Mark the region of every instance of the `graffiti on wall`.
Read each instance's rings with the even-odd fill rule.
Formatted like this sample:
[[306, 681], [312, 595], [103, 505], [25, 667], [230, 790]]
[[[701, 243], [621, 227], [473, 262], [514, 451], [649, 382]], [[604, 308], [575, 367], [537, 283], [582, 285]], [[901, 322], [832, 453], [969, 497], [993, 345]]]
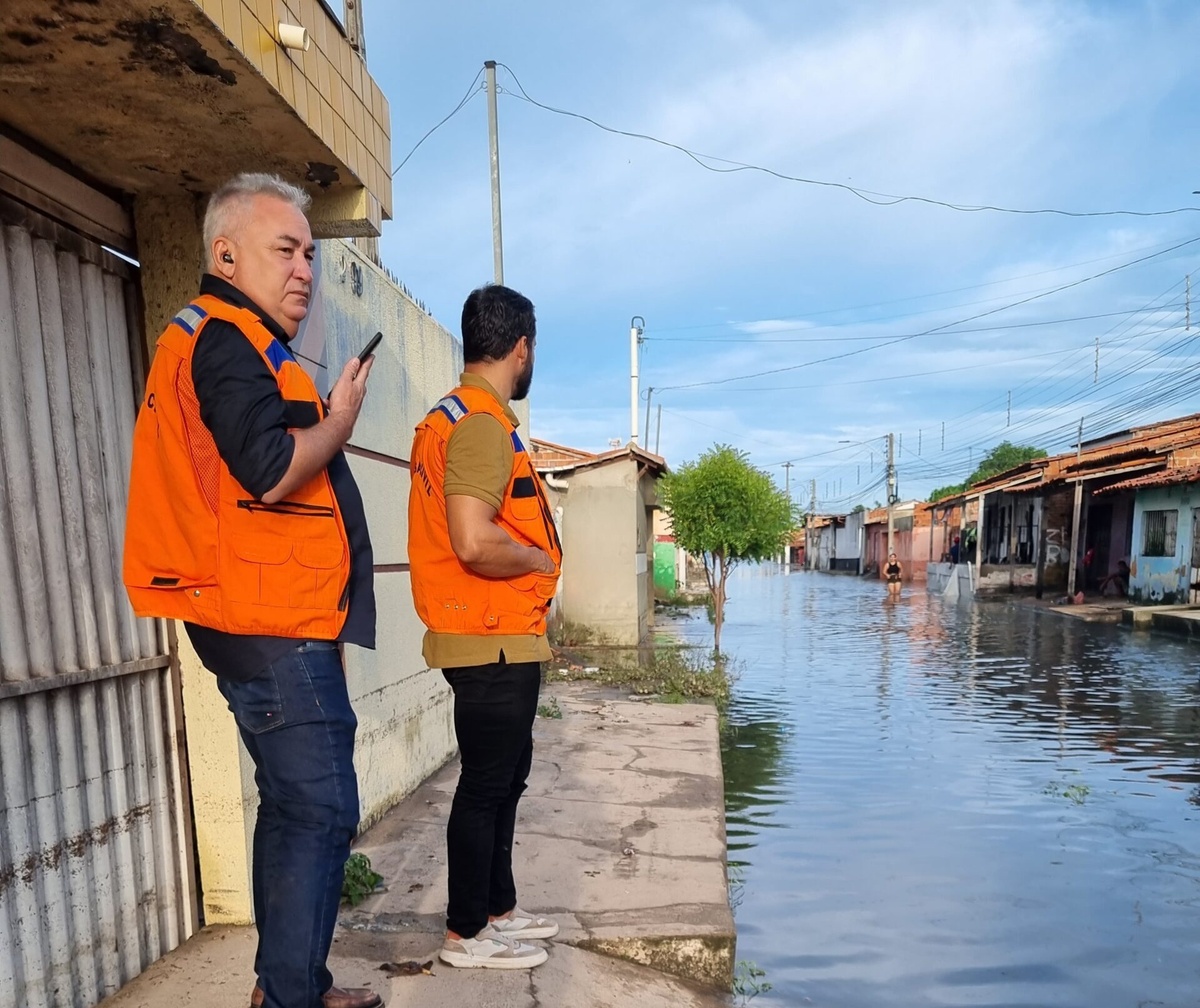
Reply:
[[1067, 563], [1066, 554], [1068, 549], [1065, 529], [1057, 528], [1048, 528], [1045, 533], [1046, 566]]

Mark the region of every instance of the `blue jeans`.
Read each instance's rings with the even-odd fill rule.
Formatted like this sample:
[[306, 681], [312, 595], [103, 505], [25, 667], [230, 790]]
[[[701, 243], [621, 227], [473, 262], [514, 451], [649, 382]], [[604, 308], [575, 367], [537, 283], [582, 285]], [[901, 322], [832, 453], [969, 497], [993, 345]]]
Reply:
[[345, 864], [358, 823], [359, 801], [353, 760], [356, 717], [351, 707], [338, 645], [330, 642], [303, 642], [245, 683], [218, 678], [219, 688], [235, 716], [243, 742], [256, 766], [255, 779], [260, 798], [253, 844], [253, 903], [259, 938], [255, 967], [266, 1008], [322, 1008], [322, 996], [333, 984], [326, 963], [338, 911]]

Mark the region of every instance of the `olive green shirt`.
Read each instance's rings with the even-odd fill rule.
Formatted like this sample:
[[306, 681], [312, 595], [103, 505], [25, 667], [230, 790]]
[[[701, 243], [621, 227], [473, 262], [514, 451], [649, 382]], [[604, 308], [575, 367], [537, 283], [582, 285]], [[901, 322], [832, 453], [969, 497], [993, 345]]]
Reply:
[[[514, 449], [510, 437], [501, 423], [491, 414], [473, 413], [456, 423], [446, 444], [445, 496], [462, 495], [475, 497], [500, 510], [512, 472]], [[502, 653], [508, 663], [548, 661], [552, 656], [546, 636], [531, 635], [459, 634], [426, 631], [423, 644], [423, 655], [430, 668], [455, 668], [495, 663]], [[459, 384], [481, 389], [495, 398], [514, 427], [519, 425], [518, 418], [485, 379], [475, 374], [462, 373]]]

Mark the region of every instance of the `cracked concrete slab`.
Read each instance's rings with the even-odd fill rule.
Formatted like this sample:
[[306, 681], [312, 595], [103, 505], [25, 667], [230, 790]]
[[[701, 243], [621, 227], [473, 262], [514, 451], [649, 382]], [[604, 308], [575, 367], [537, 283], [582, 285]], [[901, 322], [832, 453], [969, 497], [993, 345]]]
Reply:
[[[435, 774], [363, 836], [356, 845], [384, 877], [386, 888], [340, 916], [330, 964], [339, 985], [374, 987], [392, 1007], [461, 1008], [463, 1004], [525, 1008], [568, 1004], [582, 1008], [712, 1008], [728, 1004], [736, 940], [726, 881], [722, 777], [715, 710], [708, 705], [669, 705], [610, 699], [579, 683], [549, 687], [563, 712], [562, 720], [538, 720], [535, 726], [535, 762], [518, 820], [514, 864], [523, 907], [555, 916], [563, 930], [548, 946], [550, 961], [532, 971], [454, 970], [435, 961], [443, 935], [446, 889], [444, 829], [457, 776], [457, 760]], [[181, 1008], [219, 1008], [241, 1004], [253, 983], [254, 932], [249, 928], [216, 928], [202, 932], [107, 1001], [102, 1008], [166, 1005]], [[433, 975], [388, 977], [377, 968], [383, 962], [434, 960]]]

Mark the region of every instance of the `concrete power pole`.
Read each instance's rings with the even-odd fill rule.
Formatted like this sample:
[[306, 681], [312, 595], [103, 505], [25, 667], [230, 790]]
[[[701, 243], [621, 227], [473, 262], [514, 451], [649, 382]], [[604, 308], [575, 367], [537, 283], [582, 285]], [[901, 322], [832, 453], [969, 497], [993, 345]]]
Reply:
[[[639, 362], [639, 348], [644, 330], [645, 320], [640, 316], [635, 316], [631, 319], [630, 336], [630, 345], [631, 361], [630, 365], [631, 379], [631, 432], [630, 443], [636, 446], [638, 442], [638, 436]], [[647, 408], [647, 440], [649, 421], [649, 402]]]
[[887, 477], [887, 550], [889, 555], [893, 552], [894, 532], [894, 506], [897, 496], [897, 483], [895, 463], [895, 435], [889, 432], [888, 437]]
[[484, 63], [488, 107], [491, 183], [494, 267], [494, 280], [497, 285], [504, 285], [503, 262], [500, 184], [500, 167], [498, 143], [498, 128], [496, 90], [496, 62], [489, 60]]
[[[790, 492], [790, 470], [793, 464], [790, 460], [782, 464], [785, 471], [785, 495], [787, 499], [789, 507], [789, 514], [791, 514], [791, 508], [792, 500]], [[785, 567], [789, 567], [791, 558], [791, 546], [789, 542], [785, 547], [784, 555], [782, 561]]]
[[[1080, 555], [1081, 541], [1080, 528], [1082, 512], [1083, 480], [1076, 480], [1074, 490], [1068, 580], [1068, 593], [1073, 595], [1076, 591], [1077, 564]], [[1081, 418], [1078, 429], [1077, 444], [1077, 465], [1081, 457], [1082, 442], [1083, 418]]]

